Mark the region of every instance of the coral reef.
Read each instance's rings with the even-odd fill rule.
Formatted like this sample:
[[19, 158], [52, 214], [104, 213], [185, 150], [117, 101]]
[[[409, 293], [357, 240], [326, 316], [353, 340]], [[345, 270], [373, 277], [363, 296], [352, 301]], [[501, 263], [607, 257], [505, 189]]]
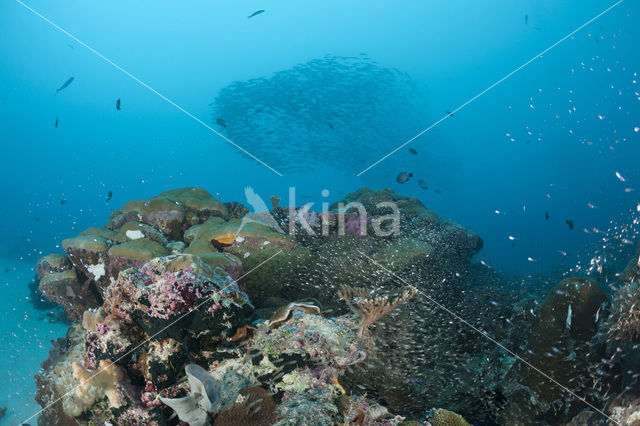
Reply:
[[[424, 292], [497, 336], [507, 336], [503, 326], [494, 324], [496, 312], [486, 312], [489, 297], [500, 300], [504, 296], [465, 285], [472, 256], [482, 247], [482, 240], [475, 234], [426, 209], [417, 199], [399, 196], [392, 191], [361, 189], [321, 214], [302, 208], [281, 207], [274, 199], [272, 215], [250, 214], [238, 203], [222, 203], [200, 188], [181, 188], [144, 200], [132, 200], [114, 212], [104, 227], [93, 227], [63, 242], [64, 253], [43, 257], [36, 270], [44, 296], [64, 307], [74, 322], [66, 339], [57, 342], [37, 379], [38, 401], [43, 407], [59, 399], [42, 419], [43, 424], [176, 424], [178, 420], [192, 424], [408, 424], [404, 417], [424, 418], [430, 407], [439, 406], [456, 411], [481, 424], [494, 414], [478, 400], [481, 393], [498, 393], [500, 377], [514, 361], [495, 356], [495, 348], [468, 330], [451, 331], [449, 314], [413, 295]], [[367, 214], [343, 210], [349, 202], [358, 202], [367, 207]], [[394, 224], [384, 203], [396, 203], [400, 221]], [[460, 382], [442, 386], [454, 369]], [[398, 275], [417, 287], [398, 288]], [[432, 354], [426, 357], [422, 348], [429, 348]], [[487, 352], [495, 362], [488, 365]]]

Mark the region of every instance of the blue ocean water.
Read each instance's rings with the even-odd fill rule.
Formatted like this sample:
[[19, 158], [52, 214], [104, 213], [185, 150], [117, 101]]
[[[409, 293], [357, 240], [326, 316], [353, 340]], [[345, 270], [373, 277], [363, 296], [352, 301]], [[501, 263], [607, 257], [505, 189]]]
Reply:
[[[485, 245], [475, 259], [513, 276], [586, 266], [592, 258], [618, 250], [621, 231], [633, 225], [640, 189], [640, 108], [639, 3], [625, 0], [565, 40], [566, 36], [613, 5], [614, 1], [444, 1], [258, 2], [139, 2], [5, 1], [0, 5], [0, 121], [3, 207], [0, 213], [0, 254], [8, 268], [1, 280], [14, 296], [3, 301], [3, 312], [24, 311], [10, 326], [35, 313], [17, 301], [28, 297], [28, 273], [15, 271], [60, 248], [61, 240], [106, 220], [110, 211], [133, 199], [143, 199], [172, 188], [199, 185], [223, 201], [244, 200], [244, 187], [251, 186], [266, 199], [271, 194], [286, 199], [291, 186], [301, 198], [297, 202], [336, 200], [361, 187], [386, 188], [419, 198], [428, 208], [480, 234]], [[65, 328], [43, 322], [26, 336], [8, 327], [2, 334], [6, 350], [31, 344], [37, 361], [46, 357], [46, 348], [35, 348], [48, 334], [62, 335]], [[19, 394], [34, 394], [31, 380], [0, 392], [0, 405]], [[251, 158], [202, 124], [208, 125], [269, 164], [270, 168]], [[372, 168], [364, 170], [438, 121], [437, 125]], [[395, 182], [400, 171], [414, 174], [406, 184]], [[56, 90], [72, 76], [74, 82], [56, 94]], [[619, 261], [623, 266], [632, 250], [631, 245]], [[32, 360], [29, 374], [39, 367]], [[254, 10], [266, 11], [248, 19]], [[255, 109], [259, 100], [266, 110]]]

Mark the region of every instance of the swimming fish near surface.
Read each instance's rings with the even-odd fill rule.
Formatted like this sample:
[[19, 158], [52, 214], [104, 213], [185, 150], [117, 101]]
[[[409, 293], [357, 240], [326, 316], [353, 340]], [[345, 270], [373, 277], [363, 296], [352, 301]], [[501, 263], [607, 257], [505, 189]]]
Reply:
[[60, 204], [62, 205], [66, 204], [67, 200], [66, 199], [62, 199], [61, 201], [60, 199]]
[[106, 200], [107, 204], [110, 201], [113, 195], [112, 191], [110, 190], [107, 195]]
[[569, 220], [566, 220], [566, 223], [571, 231], [572, 230], [574, 229], [574, 224], [572, 220], [571, 219], [567, 219]]
[[219, 118], [216, 120], [216, 124], [221, 127], [225, 128], [227, 127], [226, 124], [225, 120], [221, 118]]
[[55, 128], [58, 128], [59, 120], [58, 116], [56, 116], [55, 125], [54, 123]]
[[334, 126], [329, 122], [327, 122], [328, 126], [332, 129], [334, 129]]
[[550, 216], [548, 211], [545, 211], [545, 220], [548, 220]]
[[455, 117], [454, 113], [448, 110], [445, 112], [449, 115], [447, 116]]
[[119, 99], [121, 98], [117, 99], [116, 104], [116, 109], [119, 110], [121, 109], [121, 99]]
[[418, 155], [418, 153], [415, 149], [411, 148], [410, 147], [409, 151], [411, 154]]
[[74, 77], [70, 77], [61, 87], [56, 90], [56, 94], [66, 88], [74, 81]]
[[427, 190], [428, 188], [427, 184], [422, 180], [419, 180], [418, 184], [423, 190]]
[[260, 14], [264, 13], [266, 11], [264, 10], [257, 10], [257, 11], [248, 16], [247, 18], [251, 18]]
[[408, 181], [413, 175], [412, 173], [402, 172], [400, 173], [399, 173], [396, 179], [397, 182], [401, 184], [402, 184]]

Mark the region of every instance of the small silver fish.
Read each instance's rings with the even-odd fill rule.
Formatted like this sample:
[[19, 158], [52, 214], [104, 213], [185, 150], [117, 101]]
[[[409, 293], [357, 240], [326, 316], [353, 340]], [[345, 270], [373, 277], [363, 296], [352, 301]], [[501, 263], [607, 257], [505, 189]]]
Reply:
[[566, 321], [565, 323], [566, 325], [566, 330], [570, 330], [571, 326], [571, 320], [572, 308], [571, 304], [569, 304]]

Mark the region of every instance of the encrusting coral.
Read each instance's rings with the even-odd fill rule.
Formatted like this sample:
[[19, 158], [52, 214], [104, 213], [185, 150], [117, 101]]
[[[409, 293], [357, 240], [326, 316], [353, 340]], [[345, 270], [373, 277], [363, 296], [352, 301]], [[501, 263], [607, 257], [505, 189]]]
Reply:
[[397, 306], [413, 297], [418, 290], [412, 286], [408, 286], [402, 291], [400, 295], [391, 300], [386, 297], [372, 297], [373, 293], [362, 288], [356, 288], [348, 286], [343, 286], [338, 292], [338, 296], [347, 303], [349, 307], [353, 312], [358, 314], [361, 322], [357, 335], [361, 338], [369, 326], [378, 321], [381, 317], [390, 312]]

